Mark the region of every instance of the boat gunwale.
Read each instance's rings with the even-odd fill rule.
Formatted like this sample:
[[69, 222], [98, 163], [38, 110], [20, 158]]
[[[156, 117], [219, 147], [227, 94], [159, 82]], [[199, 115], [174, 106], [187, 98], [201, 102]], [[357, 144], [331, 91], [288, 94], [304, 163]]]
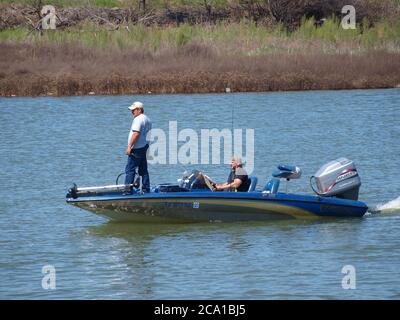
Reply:
[[216, 199], [239, 200], [266, 201], [280, 201], [305, 203], [322, 205], [320, 204], [334, 205], [346, 207], [362, 208], [368, 210], [368, 207], [363, 201], [334, 198], [327, 198], [316, 196], [301, 195], [282, 193], [278, 193], [273, 196], [270, 194], [264, 194], [258, 191], [238, 193], [226, 192], [218, 193], [218, 194], [206, 191], [206, 192], [190, 192], [176, 192], [156, 193], [123, 195], [106, 195], [72, 198], [67, 198], [67, 203], [72, 203], [96, 201], [128, 200], [140, 201], [141, 200], [148, 200], [164, 198], [167, 202], [168, 199], [203, 199], [207, 198]]

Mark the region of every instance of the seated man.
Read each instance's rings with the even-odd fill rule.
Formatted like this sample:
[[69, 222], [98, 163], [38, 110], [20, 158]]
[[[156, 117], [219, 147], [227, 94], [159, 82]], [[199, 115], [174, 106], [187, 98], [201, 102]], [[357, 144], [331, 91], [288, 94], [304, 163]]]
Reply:
[[247, 192], [250, 185], [250, 181], [248, 177], [247, 173], [242, 166], [243, 166], [241, 158], [237, 156], [233, 156], [231, 162], [231, 171], [227, 182], [222, 184], [214, 184], [213, 186], [216, 191], [234, 191]]

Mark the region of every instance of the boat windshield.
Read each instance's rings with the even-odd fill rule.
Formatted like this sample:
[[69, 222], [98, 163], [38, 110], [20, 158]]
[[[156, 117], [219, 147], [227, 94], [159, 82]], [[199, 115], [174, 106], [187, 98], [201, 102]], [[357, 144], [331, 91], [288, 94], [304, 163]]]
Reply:
[[213, 187], [212, 186], [214, 183], [212, 179], [200, 171], [196, 170], [194, 170], [189, 174], [185, 172], [180, 180], [180, 187], [190, 190], [209, 190], [213, 191]]

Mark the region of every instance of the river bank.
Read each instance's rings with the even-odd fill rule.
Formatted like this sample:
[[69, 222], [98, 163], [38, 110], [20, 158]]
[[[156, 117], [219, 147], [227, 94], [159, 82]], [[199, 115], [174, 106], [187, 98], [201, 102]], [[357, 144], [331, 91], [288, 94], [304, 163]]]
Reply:
[[[63, 22], [73, 21], [66, 25], [59, 24], [56, 30], [36, 30], [27, 24], [22, 23], [24, 17], [32, 21], [34, 12], [28, 11], [0, 28], [0, 96], [24, 96], [110, 94], [177, 93], [237, 92], [281, 91], [288, 90], [352, 89], [391, 88], [400, 86], [400, 20], [388, 17], [376, 20], [373, 24], [358, 24], [356, 29], [343, 29], [339, 19], [333, 16], [324, 20], [323, 24], [317, 26], [315, 18], [303, 18], [292, 32], [282, 23], [268, 23], [268, 12], [262, 23], [254, 18], [250, 19], [207, 21], [160, 24], [133, 20], [118, 23], [107, 16], [103, 17], [88, 9], [89, 18], [81, 15], [81, 11], [66, 7], [65, 12], [77, 12], [80, 19], [61, 18]], [[121, 12], [116, 9], [107, 9], [109, 13]], [[2, 7], [12, 8], [16, 5], [6, 5]]]
[[396, 87], [400, 82], [400, 53], [371, 52], [361, 55], [308, 53], [310, 54], [273, 54], [249, 57], [234, 56], [228, 57], [215, 54], [209, 48], [193, 44], [185, 45], [179, 50], [165, 50], [162, 54], [156, 55], [142, 52], [138, 50], [96, 49], [79, 46], [56, 45], [43, 45], [39, 47], [28, 44], [2, 44], [0, 46], [3, 56], [0, 62], [0, 96], [20, 96], [110, 94], [177, 93], [190, 93], [225, 92], [227, 88], [234, 92], [243, 92], [297, 90], [382, 88]]

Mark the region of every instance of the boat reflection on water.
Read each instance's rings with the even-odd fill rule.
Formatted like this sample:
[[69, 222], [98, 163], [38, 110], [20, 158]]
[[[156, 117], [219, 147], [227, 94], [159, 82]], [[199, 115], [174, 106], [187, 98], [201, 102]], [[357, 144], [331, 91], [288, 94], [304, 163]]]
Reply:
[[[191, 224], [133, 224], [109, 221], [107, 223], [95, 226], [92, 226], [87, 229], [91, 235], [103, 237], [114, 237], [123, 239], [128, 241], [139, 242], [151, 241], [153, 239], [162, 236], [173, 236], [181, 233], [190, 232], [193, 227]], [[197, 228], [201, 228], [203, 224], [196, 224]]]
[[[313, 260], [305, 262], [304, 255], [325, 261], [325, 265], [334, 265], [337, 258], [330, 256], [332, 250], [326, 250], [326, 246], [332, 246], [338, 250], [354, 250], [352, 245], [347, 246], [337, 239], [346, 239], [345, 243], [358, 243], [363, 240], [362, 225], [368, 223], [367, 219], [328, 218], [308, 220], [286, 220], [254, 222], [175, 224], [132, 224], [112, 222], [87, 228], [91, 253], [94, 246], [98, 246], [102, 252], [107, 251], [106, 258], [102, 262], [107, 283], [113, 283], [106, 289], [121, 292], [131, 299], [184, 299], [188, 297], [199, 299], [214, 299], [225, 297], [240, 299], [257, 297], [262, 298], [271, 297], [271, 285], [278, 283], [281, 276], [282, 265], [293, 265], [293, 261], [299, 259], [307, 265], [314, 264]], [[304, 243], [319, 244], [306, 248]], [[93, 259], [93, 263], [98, 264], [99, 260]], [[260, 274], [264, 280], [260, 284]], [[98, 254], [90, 255], [95, 258]]]

